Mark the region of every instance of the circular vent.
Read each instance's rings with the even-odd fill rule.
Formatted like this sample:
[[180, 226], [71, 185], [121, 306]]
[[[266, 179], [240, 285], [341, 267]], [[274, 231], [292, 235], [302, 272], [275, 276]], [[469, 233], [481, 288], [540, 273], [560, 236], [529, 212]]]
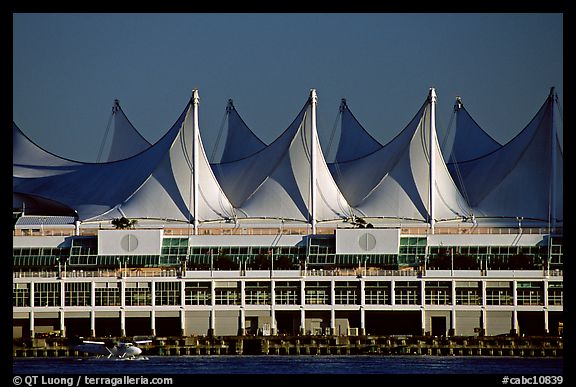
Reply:
[[360, 235], [358, 243], [360, 248], [364, 251], [370, 251], [374, 249], [376, 245], [376, 239], [373, 234], [367, 233], [363, 233], [365, 234]]
[[120, 244], [121, 248], [125, 251], [130, 252], [135, 250], [138, 246], [138, 240], [136, 236], [132, 234], [128, 234], [121, 239]]

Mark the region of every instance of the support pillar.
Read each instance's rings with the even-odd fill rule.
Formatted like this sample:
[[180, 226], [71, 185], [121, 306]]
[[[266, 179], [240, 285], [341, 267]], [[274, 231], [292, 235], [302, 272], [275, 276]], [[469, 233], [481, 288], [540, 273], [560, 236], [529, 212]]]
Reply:
[[59, 314], [60, 325], [61, 337], [66, 337], [65, 317], [65, 313], [63, 309], [61, 307]]
[[365, 310], [363, 306], [361, 306], [360, 309], [360, 330], [359, 334], [363, 336], [366, 335], [366, 327], [365, 314]]
[[426, 334], [426, 319], [425, 310], [423, 306], [421, 306], [421, 328], [422, 336], [425, 336]]
[[395, 304], [395, 280], [391, 280], [390, 283], [390, 305], [394, 306]]
[[512, 281], [513, 297], [513, 308], [512, 321], [512, 325], [510, 333], [512, 335], [518, 335], [519, 333], [518, 325], [517, 308], [517, 283], [514, 279], [514, 281]]
[[90, 325], [91, 337], [96, 337], [95, 316], [96, 311], [92, 310], [90, 312]]
[[30, 292], [30, 302], [31, 310], [29, 316], [29, 325], [30, 337], [33, 338], [35, 337], [34, 330], [35, 325], [34, 324], [34, 319], [35, 297], [35, 291], [34, 282], [30, 282], [29, 286]]
[[243, 336], [246, 334], [245, 321], [245, 311], [244, 306], [240, 306], [239, 315], [239, 329], [238, 334], [239, 336]]
[[210, 322], [208, 332], [208, 336], [213, 336], [215, 333], [215, 322], [216, 320], [215, 315], [216, 297], [215, 286], [215, 282], [213, 279], [211, 282], [211, 305], [210, 318]]
[[34, 319], [34, 312], [32, 309], [29, 314], [30, 337], [33, 338], [35, 337], [35, 331], [34, 333], [35, 328]]
[[198, 142], [200, 134], [199, 133], [199, 121], [198, 117], [199, 97], [198, 89], [194, 89], [192, 98], [193, 102], [193, 130], [192, 149], [193, 167], [192, 165], [193, 173], [193, 212], [194, 235], [198, 235], [198, 198], [199, 176], [199, 150]]
[[180, 322], [181, 336], [187, 336], [186, 327], [186, 313], [183, 307], [180, 310]]
[[150, 313], [151, 321], [151, 334], [152, 336], [156, 336], [156, 325], [155, 320], [156, 316], [154, 306]]
[[271, 299], [270, 320], [270, 324], [271, 328], [270, 331], [271, 335], [277, 335], [277, 330], [275, 314], [275, 280], [271, 280], [271, 286], [270, 284], [271, 294]]
[[336, 325], [335, 322], [336, 317], [335, 316], [335, 310], [333, 306], [332, 306], [330, 310], [330, 334], [331, 336], [335, 335], [335, 330], [336, 332], [335, 325]]
[[125, 337], [126, 335], [126, 316], [125, 311], [123, 307], [121, 307], [120, 314], [120, 327], [121, 337]]
[[451, 312], [451, 318], [450, 329], [448, 333], [448, 336], [455, 336], [456, 334], [456, 284], [454, 280], [452, 280], [451, 283], [451, 305], [452, 303]]
[[544, 331], [545, 335], [549, 335], [549, 312], [548, 308], [549, 304], [548, 299], [548, 281], [546, 278], [543, 283], [543, 290], [544, 318]]

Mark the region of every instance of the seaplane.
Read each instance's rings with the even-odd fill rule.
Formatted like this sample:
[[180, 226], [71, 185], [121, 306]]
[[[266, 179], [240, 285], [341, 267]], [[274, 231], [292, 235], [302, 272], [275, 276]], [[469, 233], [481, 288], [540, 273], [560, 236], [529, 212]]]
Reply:
[[72, 348], [77, 351], [96, 355], [97, 358], [102, 358], [122, 360], [148, 360], [148, 358], [142, 355], [142, 349], [137, 346], [138, 345], [152, 342], [152, 340], [139, 340], [131, 342], [119, 342], [117, 345], [109, 346], [106, 342], [100, 341], [82, 340], [81, 344], [73, 345]]

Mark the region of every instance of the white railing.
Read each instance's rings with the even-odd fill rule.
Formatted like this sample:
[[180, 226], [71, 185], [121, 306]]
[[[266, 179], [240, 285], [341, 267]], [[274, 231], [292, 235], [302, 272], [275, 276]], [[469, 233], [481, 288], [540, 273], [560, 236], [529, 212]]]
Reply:
[[[436, 227], [434, 231], [435, 234], [506, 234], [537, 234], [562, 233], [562, 228], [558, 229], [543, 227], [523, 227], [520, 229], [517, 227]], [[200, 235], [310, 235], [311, 229], [304, 227], [264, 227], [260, 228], [256, 227], [249, 227], [245, 228], [241, 227], [233, 228], [216, 227], [212, 228], [200, 228], [198, 231]], [[13, 236], [75, 236], [75, 229], [42, 228], [21, 229], [13, 229]], [[401, 227], [395, 227], [400, 229], [402, 235], [427, 235], [431, 231], [426, 227]], [[188, 228], [150, 227], [150, 229], [163, 229], [165, 235], [176, 236], [188, 236], [190, 232]], [[80, 228], [79, 233], [80, 236], [93, 236], [98, 234], [98, 230], [115, 230], [112, 226], [105, 225], [98, 227], [90, 227]], [[337, 227], [327, 227], [325, 228], [318, 228], [316, 234], [322, 234], [326, 235], [333, 234]], [[146, 229], [146, 227], [138, 227], [138, 229]]]

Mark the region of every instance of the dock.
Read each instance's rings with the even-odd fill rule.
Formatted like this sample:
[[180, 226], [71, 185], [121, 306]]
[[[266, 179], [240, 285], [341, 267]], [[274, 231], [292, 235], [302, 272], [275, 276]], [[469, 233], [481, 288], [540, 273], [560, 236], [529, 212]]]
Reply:
[[[366, 355], [466, 356], [559, 357], [563, 357], [563, 341], [561, 337], [432, 337], [400, 336], [360, 336], [356, 337], [344, 336], [230, 336], [220, 337], [193, 336], [189, 337], [156, 337], [148, 344], [141, 346], [145, 355], [157, 356], [268, 355]], [[83, 357], [91, 355], [71, 349], [66, 338], [44, 338], [40, 339], [14, 340], [13, 353], [14, 358], [35, 357]], [[125, 338], [106, 339], [110, 341], [131, 341]]]

